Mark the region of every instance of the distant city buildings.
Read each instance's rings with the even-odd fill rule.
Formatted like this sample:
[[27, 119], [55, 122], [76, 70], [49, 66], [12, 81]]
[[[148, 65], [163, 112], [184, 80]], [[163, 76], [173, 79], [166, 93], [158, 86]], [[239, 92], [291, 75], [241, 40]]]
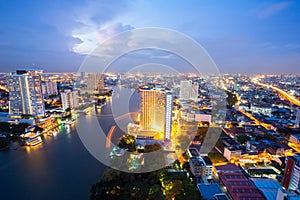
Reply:
[[87, 87], [87, 93], [91, 94], [96, 92], [104, 88], [104, 75], [100, 73], [85, 73], [84, 75], [86, 79]]
[[61, 95], [62, 107], [64, 111], [68, 108], [72, 109], [78, 107], [78, 93], [77, 91], [65, 90], [63, 91], [65, 92], [61, 92]]
[[191, 81], [180, 81], [180, 99], [187, 100], [192, 100], [196, 101], [198, 98], [198, 83], [194, 83]]
[[206, 122], [211, 123], [212, 115], [210, 114], [206, 114], [202, 111], [198, 110], [184, 109], [181, 112], [181, 119], [182, 119], [188, 122]]
[[42, 92], [44, 96], [44, 97], [48, 97], [54, 95], [58, 95], [57, 83], [52, 81], [43, 81], [42, 84]]
[[9, 74], [8, 86], [9, 92], [9, 114], [14, 115], [21, 115], [23, 114], [37, 116], [45, 116], [45, 110], [42, 91], [41, 78], [40, 74], [43, 72], [40, 70], [18, 70], [15, 72]]

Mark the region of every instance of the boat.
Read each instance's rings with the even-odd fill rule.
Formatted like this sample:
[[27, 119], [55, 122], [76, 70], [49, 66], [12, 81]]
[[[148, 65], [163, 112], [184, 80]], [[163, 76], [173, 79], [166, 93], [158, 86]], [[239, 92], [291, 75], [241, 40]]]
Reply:
[[99, 109], [106, 105], [106, 97], [102, 97], [104, 98], [98, 98], [95, 103], [95, 107], [98, 109]]
[[40, 136], [36, 136], [38, 137], [29, 138], [25, 140], [25, 145], [30, 146], [34, 146], [39, 144], [42, 143], [42, 140]]

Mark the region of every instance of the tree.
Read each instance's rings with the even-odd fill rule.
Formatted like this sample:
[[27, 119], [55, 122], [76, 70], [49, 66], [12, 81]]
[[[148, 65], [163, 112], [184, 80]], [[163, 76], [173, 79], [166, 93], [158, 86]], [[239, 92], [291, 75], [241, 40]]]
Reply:
[[103, 178], [98, 182], [91, 187], [91, 192], [90, 199], [93, 200], [107, 199], [111, 200], [118, 199], [134, 199], [143, 200], [147, 199], [152, 200], [179, 199], [177, 200], [193, 200], [200, 199], [196, 188], [189, 179], [184, 173], [172, 173], [168, 172], [165, 168], [158, 170], [146, 173], [129, 173], [123, 172], [108, 168], [104, 173]]
[[167, 180], [163, 182], [162, 181], [162, 185], [163, 193], [166, 198], [166, 200], [171, 200], [175, 198], [175, 196], [181, 193], [183, 189], [182, 181], [180, 180]]
[[147, 153], [157, 151], [161, 149], [162, 148], [160, 144], [156, 142], [157, 143], [155, 143], [152, 145], [145, 145], [144, 152]]
[[136, 140], [134, 136], [129, 134], [125, 134], [127, 135], [122, 136], [122, 138], [121, 138], [118, 146], [121, 148], [125, 148], [126, 149], [130, 152], [135, 152], [136, 150]]
[[158, 184], [156, 184], [151, 187], [150, 188], [148, 194], [149, 199], [154, 200], [165, 200], [165, 199], [163, 195], [163, 191], [162, 193], [161, 186]]

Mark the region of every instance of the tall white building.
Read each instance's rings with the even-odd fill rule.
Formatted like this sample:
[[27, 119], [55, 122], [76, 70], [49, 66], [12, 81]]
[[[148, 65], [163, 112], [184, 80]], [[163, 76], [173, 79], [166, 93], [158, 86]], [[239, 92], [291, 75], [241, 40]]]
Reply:
[[173, 101], [172, 94], [167, 92], [166, 94], [165, 101], [165, 118], [164, 123], [165, 121], [164, 128], [164, 139], [167, 140], [171, 140], [172, 126], [172, 115]]
[[8, 86], [9, 92], [9, 113], [12, 115], [17, 115], [26, 114], [36, 116], [45, 116], [45, 110], [42, 91], [41, 82], [41, 78], [40, 74], [43, 72], [40, 70], [18, 70], [15, 72], [9, 74]]
[[187, 100], [192, 100], [196, 101], [198, 98], [198, 83], [194, 83], [191, 81], [180, 81], [180, 99]]
[[61, 96], [62, 106], [63, 110], [66, 110], [68, 108], [72, 109], [78, 107], [78, 93], [77, 91], [65, 90], [63, 91], [65, 92], [61, 92]]
[[100, 73], [87, 73], [89, 74], [85, 74], [85, 75], [87, 79], [86, 81], [87, 85], [87, 93], [89, 93], [90, 94], [96, 92], [94, 91], [98, 91], [104, 88], [104, 75]]

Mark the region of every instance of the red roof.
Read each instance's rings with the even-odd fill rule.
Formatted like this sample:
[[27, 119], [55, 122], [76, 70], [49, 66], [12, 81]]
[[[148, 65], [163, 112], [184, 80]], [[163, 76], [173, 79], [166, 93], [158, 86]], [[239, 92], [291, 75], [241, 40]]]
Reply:
[[220, 181], [226, 188], [228, 193], [231, 197], [234, 200], [263, 200], [265, 199], [261, 193], [259, 191], [252, 183], [252, 182], [248, 180], [242, 172], [221, 172], [219, 173], [218, 173]]

